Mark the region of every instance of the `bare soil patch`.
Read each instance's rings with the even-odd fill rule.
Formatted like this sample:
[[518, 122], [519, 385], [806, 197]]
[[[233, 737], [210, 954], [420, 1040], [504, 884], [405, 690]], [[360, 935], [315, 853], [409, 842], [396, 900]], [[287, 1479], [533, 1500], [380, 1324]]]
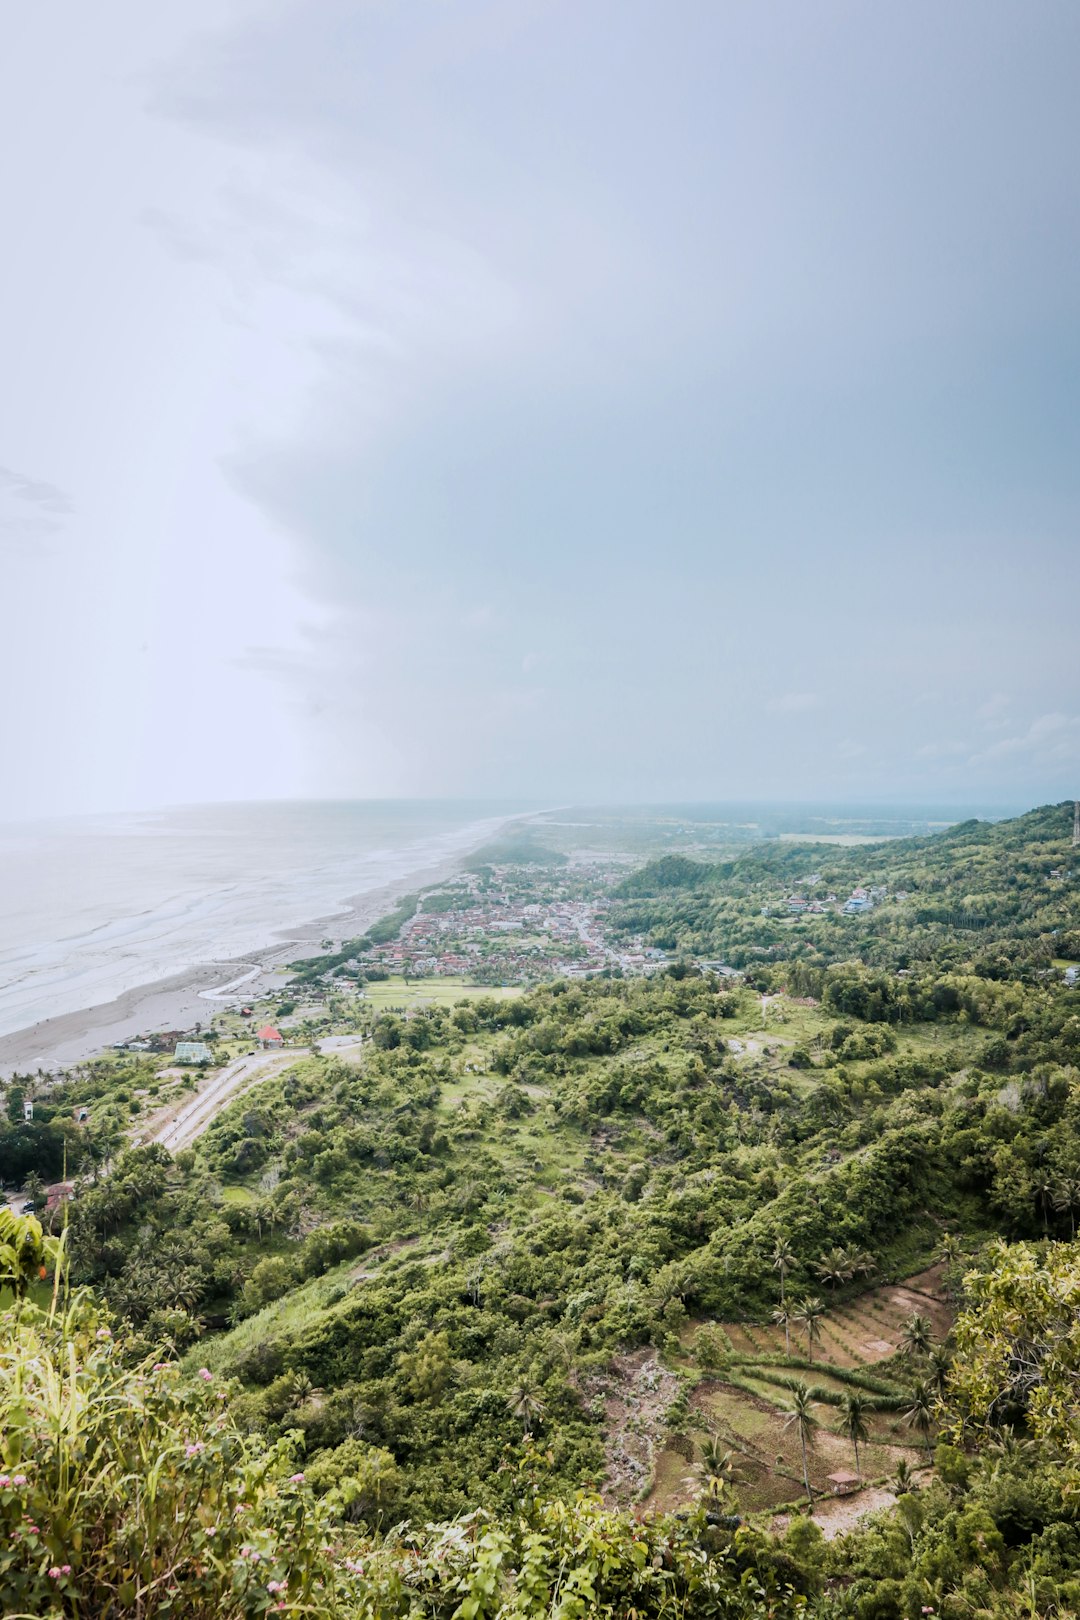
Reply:
[[592, 1375], [582, 1384], [586, 1402], [603, 1404], [605, 1431], [605, 1463], [604, 1500], [611, 1506], [625, 1506], [638, 1498], [652, 1480], [655, 1457], [662, 1443], [668, 1411], [680, 1388], [676, 1375], [661, 1366], [654, 1351], [645, 1349], [626, 1355], [616, 1355], [605, 1372]]

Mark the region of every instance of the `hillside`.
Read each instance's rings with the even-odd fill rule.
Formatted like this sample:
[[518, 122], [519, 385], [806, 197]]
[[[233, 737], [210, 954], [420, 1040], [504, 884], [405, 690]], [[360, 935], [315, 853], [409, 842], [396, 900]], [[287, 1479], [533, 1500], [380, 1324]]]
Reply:
[[[224, 1381], [236, 1430], [257, 1447], [287, 1445], [325, 1509], [362, 1537], [478, 1511], [508, 1525], [526, 1494], [536, 1505], [596, 1489], [613, 1514], [633, 1508], [749, 1514], [764, 1537], [737, 1555], [775, 1590], [770, 1613], [828, 1586], [832, 1614], [966, 1613], [979, 1594], [971, 1560], [946, 1570], [935, 1550], [960, 1512], [1002, 1540], [987, 1613], [1004, 1615], [1028, 1572], [1058, 1593], [1072, 1568], [1073, 1516], [1021, 1448], [1009, 1462], [1011, 1500], [1025, 1492], [1024, 1512], [998, 1503], [972, 1447], [978, 1436], [952, 1392], [950, 1322], [980, 1299], [974, 1279], [995, 1240], [1071, 1247], [1080, 1200], [1080, 995], [1064, 978], [1079, 921], [1080, 869], [1063, 806], [1005, 824], [965, 824], [935, 838], [812, 852], [824, 894], [861, 884], [886, 891], [867, 915], [759, 916], [807, 873], [810, 850], [784, 844], [718, 866], [667, 860], [634, 876], [616, 924], [730, 958], [757, 925], [770, 942], [740, 982], [677, 963], [650, 978], [557, 982], [513, 996], [363, 1013], [367, 1038], [334, 1055], [306, 1055], [228, 1107], [199, 1141], [174, 1160], [159, 1147], [129, 1149], [71, 1202], [67, 1240], [74, 1277], [118, 1315], [129, 1360], [174, 1343], [188, 1374]], [[845, 1468], [875, 1483], [866, 1500], [893, 1503], [955, 1421], [967, 1451], [942, 1449], [903, 1533], [910, 1569], [891, 1573], [890, 1530], [824, 1552], [797, 1516], [782, 1547], [764, 1534]], [[1023, 1402], [1003, 1414], [1023, 1440]]]

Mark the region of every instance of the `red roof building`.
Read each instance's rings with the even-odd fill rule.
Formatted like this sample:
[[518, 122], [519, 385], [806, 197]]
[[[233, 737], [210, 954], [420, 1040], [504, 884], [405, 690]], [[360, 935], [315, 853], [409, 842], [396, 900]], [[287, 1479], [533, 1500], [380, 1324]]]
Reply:
[[258, 1031], [257, 1037], [263, 1048], [272, 1047], [280, 1047], [284, 1045], [284, 1038], [277, 1028], [271, 1025], [267, 1025]]

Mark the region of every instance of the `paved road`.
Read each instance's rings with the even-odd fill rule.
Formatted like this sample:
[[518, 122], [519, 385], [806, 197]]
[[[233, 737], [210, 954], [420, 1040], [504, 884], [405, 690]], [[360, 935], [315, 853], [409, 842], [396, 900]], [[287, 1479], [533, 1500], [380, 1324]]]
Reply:
[[219, 1112], [241, 1092], [246, 1090], [256, 1082], [287, 1067], [305, 1054], [307, 1048], [295, 1047], [247, 1055], [236, 1060], [217, 1075], [170, 1120], [144, 1140], [161, 1143], [173, 1154], [190, 1145], [210, 1124]]

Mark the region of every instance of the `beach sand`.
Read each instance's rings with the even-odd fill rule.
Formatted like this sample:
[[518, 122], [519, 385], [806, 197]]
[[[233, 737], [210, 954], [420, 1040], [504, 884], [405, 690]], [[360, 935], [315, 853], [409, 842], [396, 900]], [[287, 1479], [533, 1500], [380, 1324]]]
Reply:
[[244, 957], [203, 964], [148, 985], [132, 988], [113, 1000], [85, 1010], [67, 1013], [0, 1036], [0, 1079], [41, 1069], [52, 1071], [90, 1058], [110, 1045], [159, 1031], [192, 1030], [197, 1022], [206, 1025], [229, 1001], [206, 995], [257, 969], [259, 973], [236, 987], [235, 1002], [252, 1001], [281, 990], [288, 978], [287, 964], [302, 956], [317, 954], [322, 940], [357, 938], [408, 894], [444, 881], [461, 869], [468, 851], [443, 862], [425, 867], [347, 901], [344, 909], [276, 935], [277, 942]]

